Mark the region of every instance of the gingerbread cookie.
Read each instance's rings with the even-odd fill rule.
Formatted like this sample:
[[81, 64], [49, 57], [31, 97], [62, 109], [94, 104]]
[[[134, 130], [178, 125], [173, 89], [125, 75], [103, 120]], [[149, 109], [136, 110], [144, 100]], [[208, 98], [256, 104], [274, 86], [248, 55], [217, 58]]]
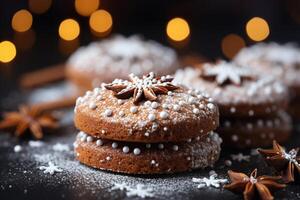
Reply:
[[239, 148], [254, 148], [262, 146], [272, 146], [272, 141], [275, 140], [281, 143], [285, 143], [289, 138], [292, 129], [290, 116], [285, 112], [277, 112], [277, 116], [272, 117], [258, 118], [241, 119], [231, 118], [233, 119], [227, 118], [220, 122], [220, 126], [218, 130], [222, 134], [222, 138], [226, 146], [231, 146]]
[[290, 112], [295, 118], [300, 118], [299, 101], [296, 100], [300, 98], [300, 59], [300, 50], [296, 45], [290, 44], [280, 45], [276, 43], [270, 43], [268, 44], [264, 43], [260, 43], [250, 47], [242, 49], [237, 55], [233, 61], [239, 64], [245, 65], [258, 71], [265, 74], [271, 74], [284, 83], [289, 89], [291, 98]]
[[[241, 148], [267, 146], [272, 144], [272, 137], [283, 142], [287, 140], [291, 127], [291, 123], [288, 117], [281, 117], [287, 115], [285, 112], [288, 103], [289, 97], [288, 89], [281, 83], [277, 81], [271, 76], [261, 75], [255, 71], [248, 68], [238, 66], [233, 63], [229, 63], [224, 61], [221, 61], [215, 64], [204, 64], [201, 69], [187, 68], [176, 72], [174, 81], [204, 92], [211, 96], [218, 105], [220, 112], [222, 123], [218, 131], [224, 139], [224, 145], [232, 147]], [[280, 128], [260, 126], [256, 126], [256, 121], [261, 122], [273, 120], [279, 121]], [[260, 140], [259, 137], [265, 137], [265, 140]], [[238, 140], [235, 138], [241, 138]]]
[[160, 143], [156, 144], [150, 143], [145, 144], [139, 143], [120, 142], [100, 139], [95, 138], [80, 131], [74, 144], [76, 153], [76, 158], [81, 162], [87, 165], [95, 168], [117, 172], [135, 174], [153, 174], [170, 173], [188, 171], [194, 169], [204, 168], [212, 165], [219, 159], [221, 138], [216, 133], [211, 133], [201, 139], [199, 136], [186, 142], [176, 143]]
[[179, 67], [175, 51], [156, 42], [152, 41], [146, 41], [137, 36], [126, 37], [119, 35], [98, 42], [94, 42], [85, 47], [81, 47], [71, 56], [67, 62], [66, 72], [68, 79], [76, 85], [81, 90], [85, 91], [97, 86], [97, 87], [103, 82], [110, 82], [116, 78], [126, 79], [129, 72], [130, 73], [134, 73], [138, 75], [142, 75], [152, 71], [160, 75], [173, 73]]
[[207, 63], [203, 65], [201, 69], [187, 68], [176, 72], [174, 81], [199, 90], [206, 93], [213, 98], [216, 103], [218, 104], [221, 114], [232, 117], [234, 116], [239, 117], [251, 117], [271, 115], [280, 110], [286, 109], [288, 103], [289, 97], [287, 89], [284, 85], [280, 83], [270, 76], [261, 76], [256, 72], [247, 68], [243, 68], [221, 60], [218, 64], [211, 64]]
[[171, 76], [156, 77], [152, 72], [141, 78], [131, 74], [128, 81], [117, 79], [109, 84], [103, 84], [101, 88], [96, 88], [92, 91], [88, 91], [83, 97], [79, 97], [76, 103], [74, 121], [77, 128], [82, 131], [78, 136], [75, 145], [78, 160], [92, 167], [114, 171], [118, 172], [140, 174], [169, 173], [183, 171], [210, 166], [219, 158], [221, 140], [216, 133], [211, 133], [219, 125], [219, 117], [218, 108], [210, 98], [198, 91], [173, 84]]

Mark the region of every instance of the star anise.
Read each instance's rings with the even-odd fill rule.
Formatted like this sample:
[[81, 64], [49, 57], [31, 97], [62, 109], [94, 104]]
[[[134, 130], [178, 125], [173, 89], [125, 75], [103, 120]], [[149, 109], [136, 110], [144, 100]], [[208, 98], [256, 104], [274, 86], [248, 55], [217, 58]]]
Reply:
[[16, 127], [15, 128], [15, 133], [17, 136], [21, 136], [25, 134], [28, 129], [33, 135], [36, 139], [41, 139], [43, 136], [42, 128], [56, 128], [57, 126], [57, 120], [53, 115], [44, 113], [40, 110], [32, 107], [26, 106], [20, 106], [19, 108], [19, 112], [9, 112], [4, 114], [4, 118], [0, 123], [0, 129], [7, 129]]
[[238, 194], [243, 192], [243, 196], [245, 200], [257, 199], [257, 197], [258, 197], [263, 200], [271, 200], [275, 198], [271, 195], [271, 191], [280, 190], [278, 189], [282, 189], [287, 185], [278, 183], [278, 181], [282, 178], [279, 176], [265, 176], [267, 175], [257, 177], [257, 169], [256, 169], [254, 170], [253, 170], [249, 177], [245, 174], [244, 173], [234, 172], [230, 170], [228, 172], [229, 177], [231, 181], [231, 183], [224, 186], [224, 188]]
[[232, 83], [237, 85], [241, 85], [242, 81], [247, 79], [252, 79], [254, 78], [252, 73], [251, 73], [249, 69], [243, 67], [239, 67], [224, 61], [220, 61], [214, 65], [208, 64], [203, 65], [202, 69], [201, 70], [201, 76], [209, 80], [216, 81], [218, 85], [223, 85], [226, 83]]
[[139, 78], [133, 74], [129, 74], [129, 81], [119, 80], [118, 79], [109, 84], [105, 84], [105, 88], [114, 92], [116, 97], [120, 99], [126, 99], [132, 97], [134, 98], [134, 104], [136, 104], [142, 100], [143, 98], [148, 100], [153, 101], [157, 99], [157, 94], [166, 94], [169, 92], [167, 91], [172, 91], [177, 89], [180, 88], [176, 86], [171, 83], [172, 82], [173, 78], [169, 76], [163, 76], [159, 78], [156, 78], [154, 73], [150, 72], [148, 75], [144, 76], [141, 78]]
[[273, 167], [277, 172], [279, 172], [283, 179], [285, 183], [294, 182], [296, 178], [300, 175], [300, 157], [296, 155], [298, 154], [299, 148], [292, 149], [288, 152], [274, 140], [273, 143], [273, 149], [260, 149], [258, 150], [260, 154], [264, 157], [268, 165]]

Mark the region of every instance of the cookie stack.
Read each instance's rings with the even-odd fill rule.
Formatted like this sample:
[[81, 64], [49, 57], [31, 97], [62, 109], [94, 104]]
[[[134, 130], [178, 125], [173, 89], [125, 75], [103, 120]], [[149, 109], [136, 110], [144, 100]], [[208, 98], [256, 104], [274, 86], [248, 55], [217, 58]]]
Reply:
[[137, 75], [143, 75], [152, 71], [159, 75], [170, 74], [175, 72], [179, 65], [177, 55], [173, 49], [164, 46], [154, 41], [147, 41], [138, 36], [125, 37], [120, 35], [116, 35], [114, 36], [99, 42], [94, 42], [85, 47], [81, 47], [75, 52], [71, 56], [67, 62], [66, 73], [67, 77], [76, 87], [80, 91], [84, 92], [93, 88], [94, 87], [99, 87], [101, 83], [110, 82], [116, 78], [125, 79], [127, 78], [128, 73], [133, 73]]
[[79, 97], [76, 104], [74, 121], [76, 126], [80, 131], [74, 144], [77, 159], [87, 165], [99, 169], [132, 174], [146, 174], [169, 173], [184, 171], [211, 166], [219, 159], [221, 138], [212, 131], [216, 129], [219, 123], [218, 107], [205, 95], [198, 91], [174, 85], [170, 76], [155, 77], [154, 72], [140, 78], [131, 73], [129, 81], [117, 79], [109, 84], [103, 84], [101, 88], [96, 88], [92, 91], [88, 91], [83, 97]]
[[246, 65], [265, 74], [271, 74], [284, 83], [289, 89], [290, 94], [290, 98], [289, 113], [296, 119], [300, 120], [300, 74], [300, 50], [296, 45], [290, 44], [280, 45], [276, 43], [260, 43], [250, 47], [242, 49], [235, 58], [234, 61], [239, 64]]
[[248, 68], [241, 67], [229, 62], [221, 61], [215, 64], [207, 63], [203, 65], [201, 69], [187, 68], [176, 72], [174, 81], [194, 88], [206, 93], [212, 97], [218, 105], [220, 110], [220, 126], [218, 131], [224, 141], [224, 145], [237, 148], [250, 148], [268, 146], [272, 145], [272, 140], [276, 140], [280, 143], [284, 142], [289, 138], [291, 127], [291, 121], [289, 116], [286, 112], [289, 97], [287, 88], [282, 84], [271, 77], [266, 75], [262, 75]]

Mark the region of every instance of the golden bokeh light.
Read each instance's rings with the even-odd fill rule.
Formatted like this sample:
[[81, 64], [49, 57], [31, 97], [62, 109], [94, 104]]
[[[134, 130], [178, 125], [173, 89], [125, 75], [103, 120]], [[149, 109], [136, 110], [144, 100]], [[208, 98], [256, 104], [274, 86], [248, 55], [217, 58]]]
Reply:
[[28, 2], [29, 10], [36, 14], [42, 14], [46, 12], [50, 7], [52, 3], [52, 0], [29, 0]]
[[4, 41], [0, 43], [0, 61], [4, 63], [7, 63], [11, 61], [15, 58], [16, 54], [17, 50], [16, 52], [16, 48], [15, 46], [12, 42], [8, 41]]
[[59, 36], [63, 39], [68, 41], [76, 39], [79, 36], [80, 32], [80, 27], [77, 21], [73, 19], [67, 19], [63, 21], [62, 21], [59, 26]]
[[75, 0], [75, 9], [77, 13], [83, 16], [89, 16], [95, 11], [99, 8], [100, 2], [99, 0]]
[[245, 42], [243, 38], [236, 34], [229, 34], [222, 39], [221, 46], [223, 54], [228, 58], [231, 59], [238, 53], [241, 48], [245, 47]]
[[89, 22], [90, 27], [95, 34], [96, 36], [97, 34], [100, 36], [105, 34], [106, 33], [110, 32], [111, 29], [113, 24], [113, 20], [111, 15], [108, 11], [101, 9], [101, 10], [94, 11], [90, 17]]
[[246, 30], [248, 37], [254, 41], [262, 41], [268, 37], [270, 33], [269, 25], [268, 25], [267, 21], [262, 18], [258, 17], [255, 17], [253, 18], [247, 22], [246, 26]]
[[32, 16], [30, 12], [24, 9], [17, 11], [14, 15], [11, 22], [12, 28], [16, 31], [20, 32], [24, 32], [30, 29], [32, 25], [33, 20]]
[[178, 18], [174, 18], [168, 22], [166, 30], [168, 36], [171, 40], [178, 41], [182, 41], [186, 39], [187, 39], [190, 34], [190, 29], [189, 25], [186, 20], [176, 17]]

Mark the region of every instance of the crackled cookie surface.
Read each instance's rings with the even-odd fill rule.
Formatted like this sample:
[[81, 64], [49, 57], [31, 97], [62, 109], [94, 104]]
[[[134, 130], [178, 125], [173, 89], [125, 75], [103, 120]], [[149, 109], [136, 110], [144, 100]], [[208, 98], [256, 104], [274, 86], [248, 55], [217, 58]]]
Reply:
[[122, 141], [141, 142], [157, 142], [180, 141], [186, 141], [187, 139], [207, 134], [210, 131], [215, 130], [219, 123], [219, 118], [218, 107], [213, 103], [211, 98], [198, 91], [187, 89], [184, 87], [173, 85], [169, 76], [156, 78], [152, 72], [148, 76], [141, 78], [130, 74], [130, 80], [116, 80], [110, 84], [103, 85], [103, 88], [96, 88], [92, 91], [88, 91], [84, 96], [78, 98], [75, 109], [75, 126], [79, 129], [93, 136], [103, 138]]
[[103, 82], [110, 82], [116, 78], [127, 78], [128, 73], [134, 73], [138, 75], [142, 75], [152, 71], [160, 75], [173, 73], [179, 67], [175, 51], [154, 41], [146, 41], [137, 36], [126, 37], [119, 35], [98, 42], [94, 42], [84, 47], [79, 48], [68, 60], [66, 73], [68, 78], [80, 88], [85, 89], [89, 89], [98, 86]]

